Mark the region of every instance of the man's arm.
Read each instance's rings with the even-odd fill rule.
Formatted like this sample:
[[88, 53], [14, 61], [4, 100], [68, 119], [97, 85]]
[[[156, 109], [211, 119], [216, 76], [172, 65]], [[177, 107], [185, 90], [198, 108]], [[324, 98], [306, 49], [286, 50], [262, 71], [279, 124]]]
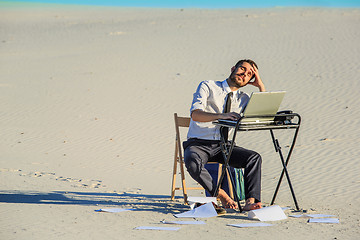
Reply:
[[191, 113], [191, 117], [193, 121], [204, 122], [211, 122], [220, 119], [237, 120], [240, 116], [239, 114], [234, 112], [224, 113], [214, 113], [204, 112], [203, 110], [197, 109]]

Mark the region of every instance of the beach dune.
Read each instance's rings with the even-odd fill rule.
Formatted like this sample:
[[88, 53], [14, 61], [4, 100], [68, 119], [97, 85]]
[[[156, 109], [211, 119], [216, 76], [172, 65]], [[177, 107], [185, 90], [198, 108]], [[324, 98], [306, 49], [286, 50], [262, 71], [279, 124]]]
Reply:
[[[238, 234], [251, 236], [258, 239], [304, 239], [356, 239], [359, 235], [360, 190], [358, 157], [359, 153], [360, 101], [358, 97], [360, 52], [359, 43], [360, 9], [314, 8], [214, 9], [175, 9], [98, 7], [55, 5], [4, 5], [0, 7], [0, 107], [1, 111], [0, 168], [0, 238], [5, 239], [92, 239], [96, 238], [119, 239], [181, 239], [185, 238], [232, 239]], [[179, 191], [175, 201], [169, 201], [175, 137], [173, 113], [188, 117], [193, 93], [201, 80], [225, 80], [230, 73], [230, 69], [238, 60], [251, 57], [258, 64], [261, 77], [269, 91], [283, 90], [287, 91], [281, 110], [290, 109], [302, 116], [303, 121], [296, 146], [289, 165], [289, 170], [300, 207], [310, 213], [332, 214], [341, 220], [339, 224], [308, 224], [305, 219], [289, 219], [274, 223], [273, 227], [250, 229], [236, 229], [225, 225], [248, 221], [245, 214], [232, 213], [222, 217], [206, 219], [206, 226], [185, 226], [175, 232], [133, 230], [136, 227], [146, 225], [158, 226], [163, 219], [173, 220], [173, 214], [187, 210]], [[262, 199], [265, 205], [269, 205], [282, 167], [267, 132], [241, 133], [237, 140], [239, 145], [258, 151], [263, 157]], [[275, 204], [294, 209], [294, 204], [287, 184], [284, 180]], [[105, 207], [131, 208], [135, 211], [114, 214], [100, 213], [93, 211]], [[278, 137], [286, 154], [292, 136], [279, 130]], [[192, 191], [190, 195], [203, 197], [203, 191]], [[187, 174], [188, 185], [197, 185]], [[250, 93], [257, 90], [249, 86], [243, 90]]]

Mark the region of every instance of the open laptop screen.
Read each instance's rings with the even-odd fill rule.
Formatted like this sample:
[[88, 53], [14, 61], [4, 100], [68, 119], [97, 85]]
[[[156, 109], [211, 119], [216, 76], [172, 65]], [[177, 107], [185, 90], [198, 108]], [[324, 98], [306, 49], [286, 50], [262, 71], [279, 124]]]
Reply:
[[258, 123], [262, 122], [273, 121], [275, 117], [260, 117], [262, 116], [275, 115], [278, 111], [281, 103], [283, 99], [286, 92], [284, 91], [280, 91], [276, 92], [255, 92], [251, 94], [250, 99], [244, 111], [243, 112], [244, 118], [242, 119], [242, 123], [253, 122]]

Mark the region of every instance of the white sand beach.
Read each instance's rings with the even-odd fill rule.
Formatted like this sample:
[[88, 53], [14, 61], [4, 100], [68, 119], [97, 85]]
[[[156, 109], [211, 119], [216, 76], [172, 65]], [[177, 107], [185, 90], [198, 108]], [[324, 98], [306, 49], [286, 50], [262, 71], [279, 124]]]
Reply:
[[[360, 154], [360, 100], [358, 96], [360, 51], [360, 9], [307, 8], [225, 9], [167, 9], [69, 6], [65, 5], [0, 4], [0, 133], [0, 239], [199, 239], [238, 239], [245, 236], [254, 239], [358, 239], [360, 235], [360, 167], [358, 158]], [[188, 117], [193, 93], [201, 80], [225, 80], [230, 73], [230, 69], [238, 60], [251, 57], [258, 64], [261, 77], [269, 91], [287, 90], [281, 109], [290, 109], [302, 116], [302, 124], [297, 142], [289, 164], [289, 172], [300, 207], [308, 213], [335, 215], [341, 222], [337, 224], [307, 223], [307, 219], [290, 218], [272, 223], [271, 227], [239, 229], [226, 224], [250, 223], [246, 213], [232, 213], [222, 216], [204, 219], [205, 225], [183, 226], [177, 231], [157, 231], [133, 230], [140, 226], [164, 226], [160, 220], [175, 221], [174, 214], [188, 210], [179, 191], [175, 201], [170, 201], [170, 193], [175, 135], [173, 113]], [[239, 133], [237, 144], [257, 151], [263, 156], [262, 181], [262, 200], [264, 205], [269, 205], [282, 168], [268, 132]], [[289, 208], [285, 213], [290, 216], [295, 206], [287, 184], [284, 180], [275, 204]], [[284, 152], [288, 151], [291, 137], [286, 131], [277, 133]], [[94, 211], [102, 208], [130, 208], [135, 211], [117, 213], [100, 213]], [[192, 191], [189, 196], [203, 196], [202, 191]], [[257, 90], [248, 85], [244, 90], [249, 93]], [[196, 186], [188, 176], [187, 184]]]

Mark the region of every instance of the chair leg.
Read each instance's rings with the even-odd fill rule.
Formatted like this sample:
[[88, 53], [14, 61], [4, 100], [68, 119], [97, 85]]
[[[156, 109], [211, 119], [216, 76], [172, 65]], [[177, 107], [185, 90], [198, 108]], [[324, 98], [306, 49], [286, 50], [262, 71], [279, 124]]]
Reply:
[[171, 196], [171, 200], [174, 200], [175, 196], [176, 186], [177, 163], [179, 162], [180, 166], [181, 179], [183, 195], [184, 197], [184, 203], [186, 204], [188, 203], [187, 198], [187, 192], [185, 180], [184, 163], [180, 156], [181, 155], [179, 151], [178, 145], [176, 144], [175, 148], [174, 161], [173, 172], [172, 183]]
[[174, 200], [175, 196], [176, 180], [177, 170], [178, 154], [178, 150], [176, 142], [175, 144], [175, 150], [174, 159], [173, 170], [172, 183], [171, 196], [171, 200]]
[[182, 159], [180, 159], [180, 167], [182, 182], [182, 187], [184, 199], [185, 204], [188, 204], [187, 197], [187, 192], [185, 180], [184, 164], [184, 163]]

